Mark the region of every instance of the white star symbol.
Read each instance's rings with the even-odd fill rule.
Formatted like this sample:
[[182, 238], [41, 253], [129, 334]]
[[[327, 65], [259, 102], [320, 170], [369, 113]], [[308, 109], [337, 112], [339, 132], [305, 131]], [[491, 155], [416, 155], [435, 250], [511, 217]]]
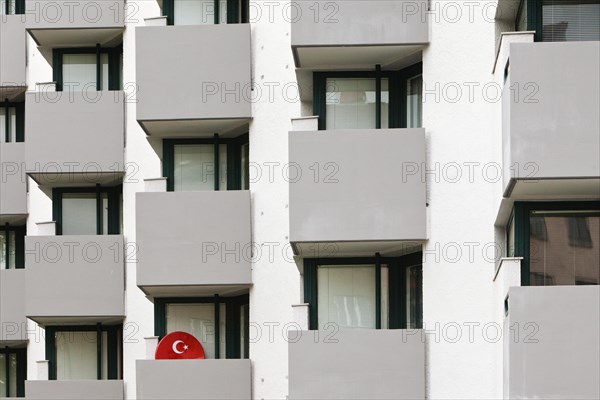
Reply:
[[188, 350], [189, 346], [188, 348], [188, 345], [184, 345], [183, 349], [185, 350], [183, 351]]

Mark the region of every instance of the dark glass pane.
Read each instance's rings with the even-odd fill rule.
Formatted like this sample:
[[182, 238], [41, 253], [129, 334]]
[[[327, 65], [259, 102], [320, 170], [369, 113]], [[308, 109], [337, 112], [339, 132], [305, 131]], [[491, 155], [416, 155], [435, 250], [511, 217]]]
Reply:
[[562, 41], [596, 41], [600, 40], [600, 0], [543, 0], [543, 25], [542, 40], [551, 42]]
[[545, 221], [544, 217], [534, 216], [530, 216], [530, 232], [531, 236], [543, 241], [547, 240], [547, 230]]
[[420, 329], [422, 326], [422, 315], [423, 311], [422, 296], [422, 268], [421, 264], [416, 266], [413, 266], [406, 269], [407, 294], [407, 329]]
[[[530, 221], [531, 230], [530, 237], [530, 285], [535, 286], [562, 285], [597, 285], [600, 281], [600, 212], [559, 212], [533, 212]], [[539, 229], [543, 224], [544, 230]]]

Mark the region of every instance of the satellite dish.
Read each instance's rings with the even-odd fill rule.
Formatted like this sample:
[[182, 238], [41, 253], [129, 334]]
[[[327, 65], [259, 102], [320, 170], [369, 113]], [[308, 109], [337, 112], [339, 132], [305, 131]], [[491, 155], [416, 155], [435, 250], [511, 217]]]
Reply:
[[201, 343], [192, 335], [185, 332], [173, 332], [167, 335], [159, 342], [155, 354], [155, 360], [193, 359], [205, 359], [205, 354]]

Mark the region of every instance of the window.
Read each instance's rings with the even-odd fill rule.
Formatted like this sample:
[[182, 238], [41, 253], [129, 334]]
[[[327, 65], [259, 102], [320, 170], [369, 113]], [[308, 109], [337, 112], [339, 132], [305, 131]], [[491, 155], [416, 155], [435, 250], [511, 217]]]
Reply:
[[222, 139], [216, 136], [212, 139], [168, 139], [163, 141], [163, 172], [167, 179], [167, 186], [169, 191], [240, 190], [249, 190], [249, 155], [248, 134], [234, 139]]
[[168, 25], [202, 25], [209, 24], [248, 23], [248, 0], [162, 0], [162, 7], [163, 15], [167, 17], [167, 21]]
[[53, 54], [53, 73], [57, 91], [61, 91], [65, 88], [71, 91], [79, 91], [96, 90], [100, 91], [121, 89], [121, 71], [122, 67], [121, 63], [122, 47], [110, 48], [102, 48], [98, 46], [94, 48], [60, 49], [54, 49]]
[[532, 238], [538, 239], [542, 241], [546, 241], [548, 236], [545, 217], [537, 215], [531, 215], [529, 223], [530, 223], [530, 234]]
[[0, 104], [0, 142], [4, 142], [8, 143], [13, 142], [24, 142], [24, 102], [16, 103], [5, 101]]
[[371, 72], [360, 71], [354, 72], [315, 72], [313, 76], [314, 91], [313, 106], [315, 115], [319, 115], [319, 129], [378, 129], [412, 127], [422, 127], [422, 92], [423, 88], [422, 71], [422, 64], [419, 63], [399, 71], [382, 71], [378, 68]]
[[180, 331], [191, 334], [201, 343], [207, 359], [231, 358], [248, 358], [249, 340], [248, 295], [234, 297], [178, 298], [155, 298], [155, 335], [161, 338], [169, 333]]
[[508, 225], [506, 229], [506, 257], [515, 257], [515, 232], [514, 213], [510, 218]]
[[542, 18], [543, 22], [542, 33], [542, 41], [587, 41], [591, 40], [595, 41], [600, 40], [600, 0], [543, 0], [542, 5]]
[[0, 226], [0, 269], [13, 269], [17, 268], [20, 269], [24, 268], [24, 248], [25, 226], [14, 226], [7, 224], [4, 226]]
[[576, 216], [568, 218], [569, 245], [579, 247], [593, 247], [593, 243], [589, 227], [589, 217], [583, 216]]
[[49, 380], [111, 380], [122, 379], [122, 325], [108, 326], [99, 324], [94, 326], [46, 326], [46, 356], [49, 363]]
[[422, 324], [422, 253], [418, 252], [405, 256], [393, 258], [386, 257], [304, 259], [304, 291], [305, 300], [309, 305], [310, 329], [329, 330], [332, 324], [340, 328], [392, 329], [405, 328], [420, 328]]
[[[317, 268], [318, 304], [319, 329], [327, 329], [327, 324], [333, 323], [342, 328], [376, 328], [376, 318], [375, 314], [376, 308], [376, 267], [372, 265], [321, 265]], [[380, 287], [387, 289], [387, 281], [379, 282]], [[386, 309], [382, 320], [384, 325], [387, 320]], [[382, 266], [381, 271], [387, 271], [387, 266]]]
[[407, 80], [407, 128], [418, 128], [422, 127], [422, 98], [423, 84], [422, 75], [418, 75]]
[[523, 258], [521, 284], [535, 286], [564, 285], [600, 285], [600, 202], [554, 202], [550, 203], [519, 202], [515, 204], [515, 254]]
[[326, 129], [362, 129], [381, 127], [387, 129], [389, 117], [389, 78], [381, 78], [381, 98], [379, 102], [381, 108], [379, 124], [377, 121], [377, 106], [378, 102], [376, 89], [377, 83], [375, 78], [326, 78]]
[[516, 30], [521, 31], [528, 30], [536, 32], [536, 41], [552, 42], [569, 41], [600, 41], [600, 0], [522, 0], [516, 17], [515, 26]]
[[[0, 15], [6, 15], [25, 14], [25, 0], [0, 0]], [[1, 396], [1, 391], [0, 394]]]
[[122, 222], [121, 204], [122, 200], [121, 191], [121, 186], [109, 188], [99, 186], [91, 188], [53, 188], [53, 213], [56, 224], [57, 235], [89, 235], [120, 234]]
[[24, 397], [24, 384], [26, 377], [26, 349], [22, 349], [0, 348], [0, 398]]

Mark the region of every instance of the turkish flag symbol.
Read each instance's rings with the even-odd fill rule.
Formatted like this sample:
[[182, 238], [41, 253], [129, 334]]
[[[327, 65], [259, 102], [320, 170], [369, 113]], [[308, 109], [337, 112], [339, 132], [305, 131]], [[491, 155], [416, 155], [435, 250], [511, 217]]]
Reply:
[[205, 359], [205, 354], [201, 343], [193, 336], [184, 332], [174, 332], [165, 336], [159, 343], [156, 350], [155, 355], [156, 360], [189, 359]]

